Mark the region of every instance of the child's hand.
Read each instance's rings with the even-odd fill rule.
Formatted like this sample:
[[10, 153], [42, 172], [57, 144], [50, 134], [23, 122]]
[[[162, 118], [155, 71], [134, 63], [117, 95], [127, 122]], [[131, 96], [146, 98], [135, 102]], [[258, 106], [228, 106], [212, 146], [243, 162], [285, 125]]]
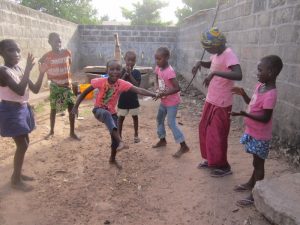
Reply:
[[39, 70], [41, 74], [45, 74], [43, 73], [47, 72], [48, 68], [49, 70], [48, 64], [44, 63], [39, 63]]
[[233, 94], [234, 94], [238, 95], [243, 96], [245, 93], [244, 89], [240, 87], [233, 87], [231, 90]]
[[30, 53], [28, 53], [26, 65], [25, 70], [26, 72], [30, 72], [35, 64], [34, 62], [34, 58], [32, 54]]
[[211, 73], [204, 79], [203, 84], [206, 88], [208, 87], [214, 75], [215, 74]]
[[198, 61], [194, 67], [192, 69], [192, 74], [195, 76], [201, 65], [201, 61]]

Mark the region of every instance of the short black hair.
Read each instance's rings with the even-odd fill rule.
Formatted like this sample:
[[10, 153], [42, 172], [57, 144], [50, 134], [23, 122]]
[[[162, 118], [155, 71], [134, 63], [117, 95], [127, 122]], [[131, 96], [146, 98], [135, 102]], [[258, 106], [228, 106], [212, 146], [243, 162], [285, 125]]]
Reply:
[[0, 55], [1, 53], [4, 49], [7, 43], [11, 42], [15, 42], [15, 40], [11, 39], [4, 39], [0, 41]]
[[135, 56], [136, 57], [137, 56], [135, 51], [131, 50], [130, 50], [126, 52], [124, 58], [128, 57], [127, 56], [131, 54]]
[[54, 37], [57, 36], [55, 37], [60, 37], [60, 35], [59, 34], [55, 32], [51, 32], [48, 36], [48, 40], [50, 40]]
[[170, 50], [166, 47], [159, 47], [157, 50], [157, 52], [161, 52], [164, 56], [169, 57], [170, 57]]
[[108, 69], [110, 65], [110, 64], [115, 63], [121, 64], [120, 65], [122, 68], [122, 65], [120, 61], [121, 60], [112, 59], [108, 61], [106, 65], [106, 69]]
[[283, 67], [283, 63], [280, 57], [276, 55], [269, 55], [264, 57], [260, 60], [266, 62], [268, 65], [269, 69], [271, 69], [276, 77], [278, 76], [281, 71]]

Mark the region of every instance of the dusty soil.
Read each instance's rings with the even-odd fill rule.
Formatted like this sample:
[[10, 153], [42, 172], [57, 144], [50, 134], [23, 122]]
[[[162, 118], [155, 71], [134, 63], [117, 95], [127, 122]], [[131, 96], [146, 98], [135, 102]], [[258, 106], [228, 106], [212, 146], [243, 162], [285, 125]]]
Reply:
[[[158, 103], [151, 100], [141, 100], [140, 131], [141, 143], [133, 144], [133, 129], [131, 117], [125, 120], [124, 131], [124, 138], [131, 148], [119, 153], [117, 158], [124, 168], [121, 170], [109, 164], [108, 160], [110, 152], [110, 137], [105, 127], [94, 119], [91, 112], [92, 101], [85, 101], [80, 108], [80, 114], [85, 120], [76, 120], [77, 132], [82, 138], [81, 142], [68, 139], [69, 124], [66, 116], [57, 116], [55, 135], [50, 141], [43, 138], [49, 132], [49, 107], [47, 102], [36, 104], [37, 118], [37, 129], [30, 135], [31, 143], [24, 164], [24, 172], [37, 178], [32, 183], [34, 190], [28, 193], [24, 193], [11, 189], [9, 183], [15, 146], [9, 138], [0, 138], [0, 171], [1, 175], [0, 186], [0, 225], [95, 225], [99, 224], [138, 225], [183, 225], [187, 224], [196, 225], [239, 225], [243, 224], [264, 225], [270, 224], [253, 208], [240, 208], [235, 205], [235, 201], [245, 197], [248, 193], [235, 193], [233, 189], [234, 185], [245, 182], [251, 174], [251, 156], [243, 152], [243, 146], [239, 144], [239, 138], [242, 132], [233, 122], [229, 140], [229, 158], [233, 171], [233, 175], [221, 178], [210, 178], [208, 170], [200, 170], [195, 167], [200, 160], [198, 137], [198, 122], [202, 104], [201, 97], [188, 95], [183, 97], [183, 103], [178, 118], [191, 150], [179, 159], [174, 159], [172, 155], [178, 147], [168, 129], [168, 146], [160, 149], [152, 149], [151, 145], [157, 141], [155, 120]], [[283, 159], [272, 153], [266, 164], [266, 177], [269, 178], [294, 171]]]

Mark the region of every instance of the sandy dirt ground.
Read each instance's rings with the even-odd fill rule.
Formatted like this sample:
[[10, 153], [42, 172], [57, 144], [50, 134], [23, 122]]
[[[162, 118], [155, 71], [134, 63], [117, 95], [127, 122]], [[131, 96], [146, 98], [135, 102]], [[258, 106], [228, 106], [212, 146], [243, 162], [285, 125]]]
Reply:
[[[179, 148], [168, 129], [167, 136], [168, 146], [158, 149], [154, 149], [150, 146], [157, 141], [155, 120], [158, 104], [150, 99], [141, 100], [140, 129], [141, 143], [133, 144], [133, 127], [131, 118], [127, 117], [124, 126], [124, 139], [130, 145], [130, 149], [120, 152], [117, 157], [123, 168], [119, 169], [108, 163], [110, 152], [110, 137], [104, 125], [95, 120], [91, 112], [93, 102], [85, 101], [80, 108], [80, 115], [85, 119], [76, 121], [76, 133], [81, 136], [82, 141], [74, 141], [68, 138], [69, 128], [67, 116], [57, 116], [55, 135], [51, 140], [44, 140], [44, 136], [49, 132], [49, 109], [48, 102], [43, 102], [36, 105], [37, 129], [30, 135], [31, 143], [24, 164], [24, 173], [34, 176], [36, 180], [32, 182], [34, 190], [30, 192], [24, 193], [11, 189], [9, 183], [12, 170], [12, 164], [15, 147], [13, 142], [7, 138], [0, 138], [0, 225], [96, 225], [100, 224], [133, 225], [237, 225], [245, 224], [262, 225], [270, 224], [253, 208], [240, 208], [235, 205], [236, 201], [246, 196], [248, 193], [235, 193], [233, 189], [234, 185], [245, 182], [251, 174], [251, 156], [245, 153], [238, 140], [242, 132], [233, 122], [229, 140], [229, 158], [233, 171], [233, 175], [221, 178], [210, 177], [208, 170], [200, 170], [196, 168], [200, 160], [198, 137], [198, 125], [202, 102], [199, 96], [184, 96], [180, 111], [178, 120], [191, 150], [179, 159], [175, 159], [171, 156]], [[272, 152], [270, 158], [266, 163], [266, 178], [274, 177], [287, 173], [293, 172], [293, 168]]]

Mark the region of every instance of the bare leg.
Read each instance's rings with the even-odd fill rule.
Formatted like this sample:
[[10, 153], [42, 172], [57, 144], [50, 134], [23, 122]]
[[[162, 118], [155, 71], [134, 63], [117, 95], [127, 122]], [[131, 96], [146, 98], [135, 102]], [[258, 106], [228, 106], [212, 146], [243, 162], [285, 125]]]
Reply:
[[70, 128], [70, 137], [76, 140], [80, 140], [80, 139], [75, 133], [75, 115], [71, 113], [72, 110], [74, 105], [73, 104], [69, 104], [68, 107], [69, 116]]
[[118, 119], [118, 128], [119, 136], [122, 137], [122, 131], [123, 123], [125, 119], [125, 117], [123, 116], [119, 116]]
[[132, 115], [134, 127], [134, 142], [136, 143], [140, 142], [139, 136], [138, 133], [138, 126], [139, 122], [138, 117], [137, 115], [133, 116]]
[[134, 125], [134, 136], [137, 137], [138, 137], [138, 125], [139, 119], [138, 121], [138, 116], [136, 115], [137, 116], [132, 116]]
[[54, 130], [56, 115], [56, 111], [55, 109], [51, 109], [50, 114], [50, 130], [49, 134], [44, 138], [47, 139], [51, 138], [54, 134]]
[[33, 188], [30, 186], [22, 182], [21, 177], [21, 172], [24, 160], [25, 154], [29, 144], [29, 141], [28, 134], [24, 135], [23, 135], [16, 137], [13, 138], [16, 144], [17, 149], [16, 150], [14, 158], [14, 170], [11, 179], [11, 186], [16, 189], [24, 191], [31, 191]]

